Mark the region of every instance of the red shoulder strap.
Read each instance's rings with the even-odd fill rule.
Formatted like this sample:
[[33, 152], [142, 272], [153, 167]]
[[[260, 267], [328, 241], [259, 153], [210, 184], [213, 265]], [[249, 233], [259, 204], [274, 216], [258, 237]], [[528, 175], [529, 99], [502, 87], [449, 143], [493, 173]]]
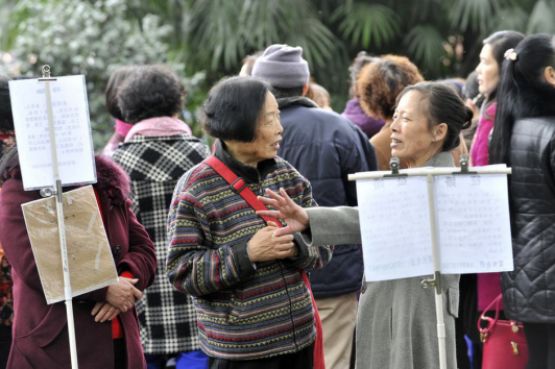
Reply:
[[[266, 206], [260, 201], [242, 178], [238, 176], [219, 159], [215, 156], [211, 154], [204, 162], [214, 169], [221, 177], [225, 179], [242, 198], [255, 210], [267, 210]], [[282, 227], [281, 222], [274, 218], [266, 216], [260, 216], [267, 222], [274, 222], [278, 227]]]

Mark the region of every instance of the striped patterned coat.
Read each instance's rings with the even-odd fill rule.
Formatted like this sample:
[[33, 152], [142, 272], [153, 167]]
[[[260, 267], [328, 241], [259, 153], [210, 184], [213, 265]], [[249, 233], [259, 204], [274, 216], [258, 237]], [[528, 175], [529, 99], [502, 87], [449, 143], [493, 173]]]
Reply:
[[[313, 309], [309, 293], [301, 277], [301, 269], [321, 268], [331, 259], [331, 249], [327, 246], [310, 248], [296, 237], [299, 254], [297, 258], [252, 264], [248, 257], [246, 246], [251, 237], [266, 224], [230, 185], [205, 163], [201, 163], [186, 174], [179, 182], [173, 198], [168, 221], [169, 250], [167, 264], [168, 277], [176, 289], [193, 295], [197, 311], [201, 348], [211, 357], [232, 360], [253, 360], [297, 352], [312, 344], [315, 337]], [[261, 195], [266, 188], [277, 190], [282, 186], [294, 201], [303, 206], [314, 206], [309, 183], [288, 163], [280, 158], [260, 162], [257, 169], [243, 166], [229, 155], [217, 142], [216, 156], [238, 175], [244, 179], [253, 192]]]
[[140, 324], [141, 340], [147, 354], [170, 354], [199, 349], [198, 330], [196, 326], [196, 315], [190, 296], [175, 291], [165, 276], [165, 263], [167, 251], [166, 232], [167, 213], [175, 186], [178, 180], [184, 173], [209, 155], [209, 149], [196, 138], [186, 135], [163, 136], [159, 137], [136, 135], [128, 142], [121, 144], [112, 157], [130, 176], [134, 200], [133, 209], [140, 222], [144, 225], [155, 245], [157, 260], [157, 272], [153, 284], [146, 290], [143, 298], [139, 300], [136, 306]]

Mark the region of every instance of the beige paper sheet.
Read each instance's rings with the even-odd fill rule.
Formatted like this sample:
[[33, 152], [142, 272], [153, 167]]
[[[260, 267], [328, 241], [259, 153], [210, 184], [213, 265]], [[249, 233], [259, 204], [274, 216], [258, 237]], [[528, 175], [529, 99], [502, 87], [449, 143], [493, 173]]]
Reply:
[[[94, 192], [90, 185], [63, 193], [67, 251], [72, 293], [73, 297], [98, 289], [117, 282], [117, 272]], [[26, 225], [45, 296], [48, 304], [64, 300], [63, 272], [56, 214], [55, 198], [51, 197], [26, 203], [22, 205]]]

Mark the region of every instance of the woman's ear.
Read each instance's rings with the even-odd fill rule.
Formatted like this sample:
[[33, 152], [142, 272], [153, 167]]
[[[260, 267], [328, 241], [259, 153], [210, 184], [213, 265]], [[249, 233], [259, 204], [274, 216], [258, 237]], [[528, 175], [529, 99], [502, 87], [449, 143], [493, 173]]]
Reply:
[[448, 125], [445, 123], [439, 123], [432, 128], [432, 132], [434, 140], [432, 141], [437, 142], [444, 140], [446, 138], [448, 130]]
[[555, 87], [555, 69], [551, 66], [549, 66], [544, 69], [544, 77], [547, 82], [552, 86]]

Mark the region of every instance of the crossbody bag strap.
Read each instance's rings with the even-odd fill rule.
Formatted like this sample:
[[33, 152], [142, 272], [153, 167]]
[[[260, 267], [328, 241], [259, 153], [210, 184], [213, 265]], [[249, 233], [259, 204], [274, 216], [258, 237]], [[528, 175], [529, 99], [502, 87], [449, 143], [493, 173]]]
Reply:
[[[262, 210], [267, 210], [267, 207], [260, 201], [252, 190], [251, 190], [243, 179], [237, 175], [219, 159], [216, 156], [212, 155], [205, 160], [205, 163], [214, 169], [220, 176], [226, 180], [233, 188], [255, 211]], [[283, 226], [276, 218], [259, 215], [267, 222], [265, 223], [271, 222], [275, 223], [279, 227]]]

